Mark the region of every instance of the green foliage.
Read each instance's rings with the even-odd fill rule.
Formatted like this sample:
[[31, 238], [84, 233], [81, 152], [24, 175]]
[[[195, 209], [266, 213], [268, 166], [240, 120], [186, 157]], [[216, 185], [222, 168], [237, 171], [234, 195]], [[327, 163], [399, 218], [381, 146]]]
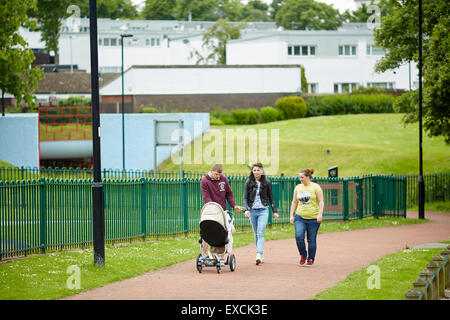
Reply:
[[[446, 143], [450, 145], [450, 108], [449, 104], [450, 88], [450, 32], [450, 8], [447, 0], [437, 0], [433, 1], [423, 1], [423, 21], [422, 26], [423, 38], [423, 125], [431, 136], [444, 136]], [[418, 18], [418, 0], [408, 1], [382, 0], [381, 4], [395, 8], [389, 11], [381, 20], [381, 27], [374, 32], [376, 45], [386, 50], [386, 54], [377, 62], [376, 71], [383, 72], [389, 69], [394, 69], [410, 61], [418, 62], [418, 40], [417, 27], [419, 23]], [[418, 120], [418, 108], [416, 104], [408, 108], [404, 105], [409, 102], [414, 103], [413, 93], [403, 97], [399, 104], [403, 110], [410, 110], [404, 121], [413, 121]]]
[[307, 105], [302, 97], [294, 96], [287, 96], [278, 99], [275, 103], [275, 107], [279, 109], [282, 113], [284, 119], [288, 119], [301, 118], [305, 117], [307, 113]]
[[281, 116], [281, 111], [278, 110], [271, 106], [267, 106], [262, 108], [261, 108], [260, 112], [261, 120], [262, 123], [266, 123], [273, 122], [279, 120], [282, 115]]
[[216, 118], [212, 116], [210, 116], [210, 125], [215, 125], [219, 126], [221, 125], [225, 125], [225, 123], [220, 119]]
[[202, 63], [207, 64], [211, 62], [214, 62], [218, 64], [226, 64], [226, 48], [228, 40], [239, 39], [241, 36], [241, 30], [247, 26], [243, 24], [234, 25], [226, 19], [219, 19], [209, 30], [204, 33], [202, 40], [202, 46], [210, 53], [206, 56], [202, 56], [198, 50], [191, 51], [191, 57], [196, 57], [197, 61], [196, 62], [197, 64]]
[[303, 65], [300, 66], [301, 70], [301, 89], [302, 93], [308, 93], [308, 84], [305, 73], [305, 69]]
[[342, 25], [343, 20], [339, 13], [339, 11], [331, 6], [324, 3], [311, 0], [287, 0], [278, 11], [275, 17], [275, 21], [277, 25], [290, 30], [335, 30]]
[[157, 113], [160, 112], [156, 109], [158, 108], [151, 107], [142, 107], [141, 109], [140, 107], [139, 113]]
[[210, 116], [211, 116], [220, 120], [225, 124], [228, 125], [232, 125], [237, 124], [236, 120], [233, 116], [231, 111], [223, 109], [219, 107], [220, 108], [215, 108], [214, 110], [210, 112]]
[[32, 50], [28, 48], [28, 44], [19, 33], [19, 27], [24, 26], [33, 29], [35, 28], [35, 23], [30, 21], [27, 13], [36, 11], [36, 0], [19, 0], [17, 1], [1, 1], [0, 6], [0, 79], [0, 90], [13, 94], [19, 107], [23, 100], [32, 107], [36, 106], [32, 91], [37, 88], [39, 79], [44, 77], [44, 73], [38, 68], [31, 68], [31, 65], [35, 58]]
[[168, 0], [164, 1], [158, 0], [146, 0], [145, 5], [140, 15], [142, 19], [149, 20], [174, 20], [176, 1], [174, 0]]
[[58, 106], [91, 106], [91, 98], [85, 98], [78, 96], [70, 96], [70, 97], [66, 99], [62, 99], [58, 100]]
[[395, 99], [394, 95], [382, 94], [377, 95], [373, 94], [338, 94], [336, 95], [330, 95], [309, 97], [307, 100], [308, 110], [308, 116], [334, 115], [341, 114], [379, 113], [390, 113], [394, 112], [393, 106]]
[[259, 115], [259, 113], [257, 109], [249, 108], [251, 109], [236, 109], [232, 111], [232, 114], [237, 124], [254, 124], [258, 123]]

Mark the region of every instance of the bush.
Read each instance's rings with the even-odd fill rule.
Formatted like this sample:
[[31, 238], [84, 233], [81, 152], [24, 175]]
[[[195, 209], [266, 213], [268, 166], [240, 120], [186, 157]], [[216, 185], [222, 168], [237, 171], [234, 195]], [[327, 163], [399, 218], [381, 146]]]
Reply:
[[275, 103], [276, 108], [282, 112], [284, 118], [287, 119], [302, 118], [306, 116], [307, 112], [307, 106], [303, 98], [296, 96], [287, 96], [278, 99]]
[[60, 106], [91, 106], [91, 98], [84, 98], [80, 96], [70, 96], [69, 98], [65, 99], [61, 99], [57, 101], [57, 105]]
[[395, 98], [394, 96], [386, 94], [338, 94], [334, 95], [318, 96], [308, 98], [307, 101], [308, 108], [307, 109], [307, 116], [335, 115], [340, 114], [380, 113], [390, 113], [394, 112], [393, 105]]
[[139, 111], [139, 113], [158, 113], [158, 110], [156, 108], [152, 107], [142, 107]]
[[218, 126], [226, 124], [220, 119], [216, 118], [214, 118], [216, 117], [210, 115], [210, 125], [216, 125]]
[[258, 123], [259, 117], [259, 113], [257, 109], [251, 109], [236, 109], [232, 111], [233, 118], [234, 118], [237, 124], [254, 124]]
[[271, 106], [268, 106], [261, 108], [260, 113], [261, 117], [261, 121], [262, 123], [266, 123], [273, 122], [279, 120], [281, 116], [281, 112]]

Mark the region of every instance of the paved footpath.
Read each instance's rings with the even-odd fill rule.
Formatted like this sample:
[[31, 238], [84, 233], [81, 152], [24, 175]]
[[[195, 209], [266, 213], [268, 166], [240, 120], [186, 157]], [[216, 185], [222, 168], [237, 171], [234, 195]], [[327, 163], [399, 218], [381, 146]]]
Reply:
[[[317, 294], [343, 280], [351, 273], [364, 268], [385, 255], [413, 246], [450, 239], [450, 213], [426, 212], [426, 216], [431, 222], [413, 225], [387, 227], [322, 234], [318, 235], [318, 248], [315, 265], [310, 268], [300, 267], [297, 249], [294, 239], [274, 240], [265, 243], [265, 263], [260, 266], [255, 266], [255, 244], [234, 249], [238, 268], [232, 273], [227, 266], [223, 267], [221, 275], [217, 273], [215, 268], [204, 268], [201, 274], [195, 269], [195, 260], [191, 260], [133, 278], [115, 283], [70, 297], [67, 299], [79, 299], [138, 300], [142, 299], [173, 300], [255, 300], [263, 299], [272, 300], [297, 300], [313, 298]], [[408, 218], [417, 218], [417, 212], [408, 212]]]

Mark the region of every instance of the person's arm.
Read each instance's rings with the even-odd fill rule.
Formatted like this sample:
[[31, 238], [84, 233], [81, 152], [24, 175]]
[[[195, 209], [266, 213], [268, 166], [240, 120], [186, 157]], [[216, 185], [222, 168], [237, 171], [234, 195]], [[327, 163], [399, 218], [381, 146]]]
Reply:
[[207, 202], [212, 202], [212, 201], [209, 190], [208, 185], [202, 178], [201, 185], [201, 190], [204, 202], [204, 204], [209, 203]]
[[268, 196], [272, 209], [272, 211], [276, 220], [279, 218], [278, 211], [274, 202], [273, 196], [272, 187], [271, 181], [268, 180]]
[[298, 191], [294, 190], [293, 200], [292, 201], [290, 211], [290, 223], [293, 224], [294, 222], [294, 214], [298, 204], [297, 193], [297, 192]]
[[248, 201], [247, 199], [248, 195], [247, 186], [248, 188], [249, 179], [247, 179], [244, 186], [244, 200], [243, 198], [244, 204], [244, 211], [248, 211], [249, 210], [248, 205]]
[[230, 187], [228, 179], [224, 176], [226, 184], [225, 188], [226, 192], [226, 199], [229, 204], [233, 209], [237, 211], [241, 211], [243, 209], [240, 207], [235, 205], [234, 196], [231, 187]]
[[317, 222], [322, 222], [323, 218], [324, 203], [323, 196], [323, 192], [321, 188], [316, 192], [317, 201], [318, 200], [319, 207], [319, 211], [318, 215]]

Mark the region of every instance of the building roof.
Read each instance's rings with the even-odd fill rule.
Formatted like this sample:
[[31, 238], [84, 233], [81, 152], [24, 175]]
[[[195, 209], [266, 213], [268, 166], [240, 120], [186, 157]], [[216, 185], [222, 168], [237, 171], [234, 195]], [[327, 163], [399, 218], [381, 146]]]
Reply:
[[[68, 72], [51, 72], [45, 73], [45, 77], [39, 80], [38, 87], [35, 91], [35, 94], [52, 93], [91, 93], [91, 74], [89, 73], [77, 71], [72, 72]], [[119, 76], [121, 75], [117, 73], [101, 73], [99, 79], [99, 87], [101, 88]]]

